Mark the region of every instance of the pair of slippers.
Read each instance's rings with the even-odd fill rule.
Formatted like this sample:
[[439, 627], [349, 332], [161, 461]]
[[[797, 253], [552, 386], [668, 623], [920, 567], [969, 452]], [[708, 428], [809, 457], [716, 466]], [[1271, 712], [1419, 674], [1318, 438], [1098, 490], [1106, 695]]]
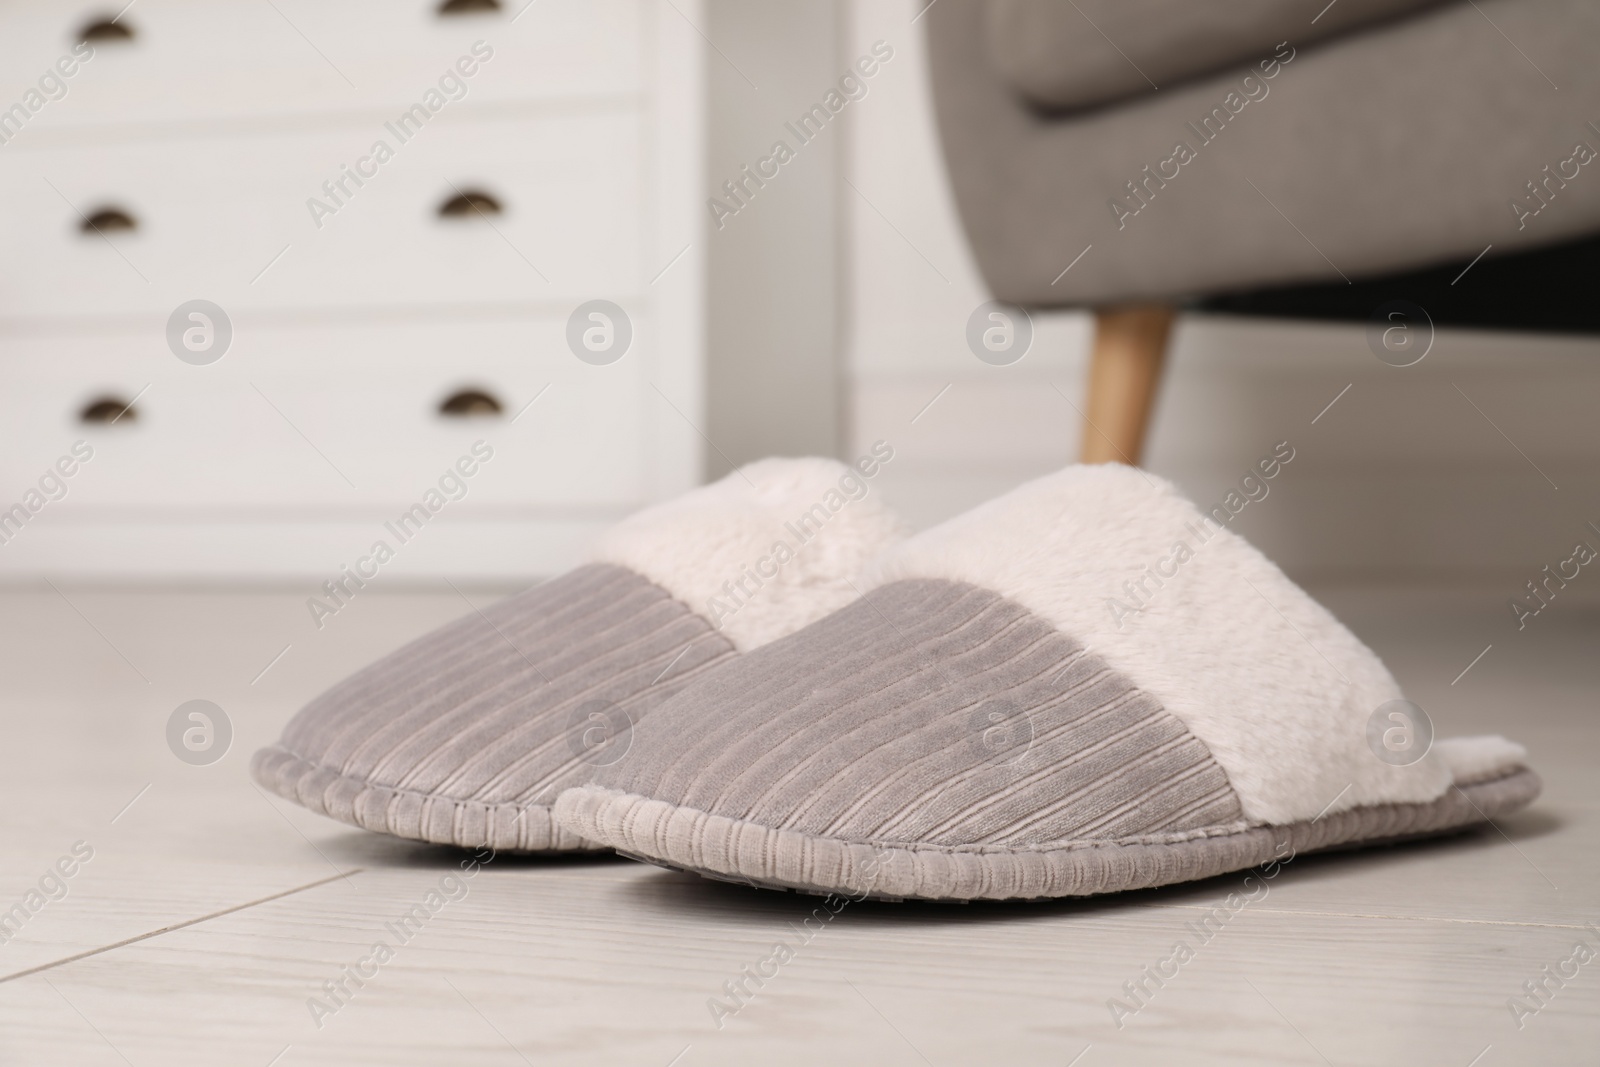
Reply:
[[1258, 551], [1157, 478], [1119, 465], [1067, 467], [912, 537], [868, 489], [869, 459], [860, 471], [826, 459], [772, 459], [634, 515], [601, 536], [591, 563], [439, 629], [365, 668], [311, 702], [251, 764], [256, 781], [289, 800], [346, 823], [412, 840], [530, 852], [603, 849], [720, 879], [822, 894], [961, 901], [1079, 896], [1182, 882], [1253, 867], [1293, 853], [1432, 835], [1476, 825], [1528, 804], [1541, 789], [1521, 747], [1497, 736], [1430, 741], [1379, 658]]

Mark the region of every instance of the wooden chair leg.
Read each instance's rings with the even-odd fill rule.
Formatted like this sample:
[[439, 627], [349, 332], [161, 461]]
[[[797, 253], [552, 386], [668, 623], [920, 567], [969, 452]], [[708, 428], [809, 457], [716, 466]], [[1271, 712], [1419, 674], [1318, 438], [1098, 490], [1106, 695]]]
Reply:
[[1111, 307], [1097, 310], [1086, 416], [1079, 461], [1086, 463], [1120, 462], [1135, 466], [1140, 463], [1148, 420], [1161, 375], [1174, 309], [1168, 305], [1146, 304]]

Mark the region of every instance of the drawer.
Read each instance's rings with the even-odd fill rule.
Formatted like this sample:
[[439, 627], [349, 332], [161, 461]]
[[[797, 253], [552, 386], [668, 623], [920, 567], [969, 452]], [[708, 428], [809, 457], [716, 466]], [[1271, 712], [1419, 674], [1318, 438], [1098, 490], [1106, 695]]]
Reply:
[[[187, 299], [208, 298], [233, 313], [264, 307], [316, 308], [578, 302], [603, 295], [616, 301], [647, 286], [641, 255], [646, 180], [640, 114], [627, 110], [579, 116], [492, 118], [442, 114], [403, 143], [382, 123], [318, 131], [59, 147], [0, 156], [0, 248], [0, 319], [138, 313], [162, 316]], [[473, 192], [486, 193], [500, 208], [499, 214], [440, 214], [449, 201]], [[121, 211], [135, 228], [84, 232], [84, 218], [105, 209]], [[342, 165], [369, 172], [359, 188], [347, 177], [337, 203], [322, 186], [340, 177]], [[380, 139], [394, 154], [381, 164], [370, 154]]]
[[[441, 17], [438, 0], [183, 0], [141, 0], [118, 19], [132, 38], [95, 40], [92, 57], [67, 81], [67, 95], [47, 103], [30, 118], [15, 148], [41, 136], [108, 124], [142, 126], [186, 121], [368, 112], [389, 115], [416, 101], [480, 39], [493, 53], [466, 83], [464, 102], [445, 107], [519, 100], [558, 102], [640, 91], [647, 0], [540, 0], [523, 10], [526, 0], [501, 0], [501, 11]], [[8, 4], [0, 18], [0, 68], [12, 73], [8, 85], [29, 84], [72, 50], [85, 27], [116, 12], [117, 3]]]
[[[622, 361], [603, 367], [581, 362], [565, 348], [566, 319], [539, 317], [495, 321], [420, 318], [392, 323], [309, 327], [236, 322], [233, 343], [222, 360], [202, 367], [180, 362], [150, 332], [0, 337], [0, 504], [8, 508], [75, 439], [88, 440], [95, 452], [64, 499], [47, 506], [53, 519], [325, 521], [392, 518], [420, 499], [479, 438], [493, 446], [494, 458], [471, 480], [468, 494], [447, 509], [457, 519], [552, 515], [614, 515], [683, 488], [697, 465], [699, 442], [692, 428], [650, 386], [676, 377], [657, 363], [652, 315], [635, 315], [633, 344]], [[485, 394], [501, 407], [499, 416], [443, 416], [440, 404], [468, 392]], [[80, 414], [97, 401], [114, 401], [113, 411], [137, 396], [132, 414], [112, 423], [83, 421]], [[696, 410], [689, 397], [673, 400], [691, 418]]]

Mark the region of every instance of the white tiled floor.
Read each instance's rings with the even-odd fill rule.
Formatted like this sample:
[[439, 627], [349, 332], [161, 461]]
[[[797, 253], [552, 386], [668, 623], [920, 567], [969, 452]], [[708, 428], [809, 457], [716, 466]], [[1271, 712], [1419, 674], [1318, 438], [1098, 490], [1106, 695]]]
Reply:
[[[815, 901], [723, 885], [610, 858], [549, 862], [497, 857], [333, 1015], [314, 1022], [307, 1000], [366, 954], [385, 928], [460, 864], [460, 854], [378, 838], [311, 815], [254, 788], [247, 759], [313, 693], [384, 650], [468, 609], [456, 593], [371, 592], [316, 632], [295, 594], [47, 588], [0, 593], [0, 911], [11, 908], [80, 840], [95, 854], [0, 950], [0, 1063], [153, 1064], [679, 1064], [817, 1063], [932, 1064], [1595, 1064], [1600, 1052], [1600, 959], [1585, 966], [1519, 1029], [1506, 1002], [1583, 940], [1600, 949], [1600, 835], [1599, 612], [1569, 602], [1515, 633], [1496, 590], [1317, 590], [1383, 656], [1444, 734], [1501, 731], [1527, 744], [1548, 788], [1536, 805], [1494, 829], [1424, 845], [1298, 859], [1212, 941], [1200, 945], [1185, 926], [1236, 888], [1238, 877], [1108, 899], [1014, 906], [850, 905], [804, 945], [794, 931]], [[225, 708], [236, 730], [230, 752], [210, 767], [183, 765], [165, 747], [165, 721], [178, 704], [201, 696]], [[798, 953], [720, 1030], [707, 1002], [782, 938]], [[1119, 1029], [1106, 1002], [1184, 939], [1196, 956]], [[1491, 641], [1494, 647], [1453, 685], [1451, 680]], [[499, 591], [468, 591], [482, 605]]]

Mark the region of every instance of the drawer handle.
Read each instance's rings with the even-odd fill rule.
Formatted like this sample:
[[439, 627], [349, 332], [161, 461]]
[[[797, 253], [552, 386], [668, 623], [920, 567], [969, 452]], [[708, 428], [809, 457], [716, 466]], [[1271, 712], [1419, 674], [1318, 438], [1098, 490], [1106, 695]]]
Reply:
[[131, 423], [138, 419], [138, 410], [125, 401], [115, 397], [103, 396], [90, 401], [82, 410], [79, 417], [81, 422], [88, 424], [112, 424], [122, 421]]
[[484, 215], [497, 215], [502, 213], [503, 209], [499, 201], [488, 193], [478, 189], [467, 189], [445, 200], [438, 208], [439, 217], [452, 219], [478, 217]]
[[484, 391], [473, 389], [463, 389], [452, 394], [440, 403], [438, 413], [442, 416], [456, 418], [489, 417], [497, 416], [503, 413], [503, 406], [495, 397]]
[[437, 12], [441, 17], [494, 13], [501, 10], [501, 4], [496, 0], [442, 0], [438, 7]]
[[83, 219], [80, 229], [83, 234], [91, 235], [122, 231], [133, 231], [137, 229], [137, 221], [131, 214], [119, 208], [109, 206], [98, 209]]
[[80, 41], [92, 43], [114, 43], [132, 41], [135, 32], [115, 19], [99, 19], [88, 23], [80, 33]]

